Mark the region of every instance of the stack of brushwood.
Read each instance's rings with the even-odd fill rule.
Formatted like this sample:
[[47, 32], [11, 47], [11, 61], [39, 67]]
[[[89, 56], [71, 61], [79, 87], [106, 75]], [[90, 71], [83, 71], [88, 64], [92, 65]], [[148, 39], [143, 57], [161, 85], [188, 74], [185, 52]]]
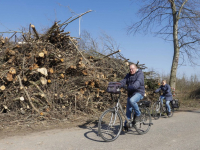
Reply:
[[[70, 32], [64, 32], [64, 27], [55, 22], [51, 28], [44, 34], [39, 34], [34, 25], [30, 25], [30, 31], [22, 34], [23, 41], [18, 43], [10, 42], [1, 42], [0, 49], [0, 113], [16, 112], [23, 115], [34, 114], [38, 114], [41, 116], [52, 116], [55, 114], [60, 114], [66, 117], [70, 114], [75, 114], [83, 112], [92, 114], [97, 110], [103, 110], [111, 106], [114, 102], [110, 100], [110, 95], [106, 91], [108, 83], [112, 81], [120, 81], [125, 76], [129, 69], [129, 61], [120, 55], [120, 51], [113, 51], [108, 55], [104, 55], [99, 53], [99, 57], [92, 56], [86, 52], [79, 49], [78, 43], [78, 39], [70, 36]], [[150, 91], [159, 83], [155, 80], [148, 78], [149, 73], [145, 73], [146, 89]], [[126, 93], [122, 93], [122, 98], [126, 104]], [[142, 64], [136, 64], [142, 69], [147, 68]], [[121, 56], [120, 58], [113, 57], [115, 55]]]

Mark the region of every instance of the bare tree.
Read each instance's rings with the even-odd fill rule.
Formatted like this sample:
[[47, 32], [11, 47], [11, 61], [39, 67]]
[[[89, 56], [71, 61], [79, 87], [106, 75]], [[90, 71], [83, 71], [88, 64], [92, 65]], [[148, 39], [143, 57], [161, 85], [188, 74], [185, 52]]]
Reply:
[[[102, 31], [100, 37], [101, 42], [102, 46], [102, 51], [103, 49], [104, 53], [108, 54], [116, 51], [120, 49], [120, 46], [115, 39], [106, 33], [107, 32]], [[119, 58], [120, 58], [120, 56], [118, 52], [117, 54], [113, 55], [112, 56], [112, 57]]]
[[177, 68], [179, 64], [179, 58], [181, 55], [185, 56], [189, 59], [192, 64], [195, 64], [194, 58], [200, 57], [198, 47], [200, 43], [200, 0], [139, 0], [141, 7], [138, 12], [138, 14], [142, 19], [135, 23], [130, 26], [128, 31], [135, 34], [141, 30], [145, 32], [149, 31], [156, 31], [155, 34], [160, 35], [166, 40], [173, 41], [174, 49], [173, 61], [172, 62], [170, 78], [170, 86], [175, 88], [176, 82], [176, 78]]
[[79, 41], [79, 47], [81, 50], [85, 50], [89, 53], [92, 53], [90, 54], [97, 56], [95, 55], [99, 55], [95, 52], [99, 51], [97, 52], [101, 51], [99, 49], [99, 45], [97, 39], [93, 38], [92, 36], [88, 31], [84, 30], [83, 30], [81, 35], [81, 39]]
[[[85, 50], [92, 55], [96, 57], [102, 57], [102, 53], [103, 55], [107, 55], [111, 53], [115, 52], [120, 49], [120, 45], [110, 36], [107, 33], [103, 32], [102, 31], [99, 38], [93, 38], [91, 34], [88, 31], [84, 30], [83, 29], [81, 36], [81, 40], [80, 38], [79, 45], [80, 49]], [[110, 57], [118, 58], [122, 58], [123, 57], [122, 54], [118, 53], [114, 54]]]

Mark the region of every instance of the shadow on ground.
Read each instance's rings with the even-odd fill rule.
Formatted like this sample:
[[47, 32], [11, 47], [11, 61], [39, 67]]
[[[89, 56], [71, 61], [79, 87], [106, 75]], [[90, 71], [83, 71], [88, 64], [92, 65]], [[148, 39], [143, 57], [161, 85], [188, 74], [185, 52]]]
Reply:
[[[85, 129], [87, 129], [90, 130], [84, 133], [85, 138], [86, 138], [93, 141], [100, 142], [105, 142], [100, 136], [98, 132], [98, 120], [87, 120], [84, 124], [80, 125], [79, 126], [79, 127]], [[130, 134], [134, 135], [138, 135], [137, 131], [133, 128], [130, 128], [128, 132], [124, 132], [123, 130], [121, 131], [120, 136], [123, 135]]]

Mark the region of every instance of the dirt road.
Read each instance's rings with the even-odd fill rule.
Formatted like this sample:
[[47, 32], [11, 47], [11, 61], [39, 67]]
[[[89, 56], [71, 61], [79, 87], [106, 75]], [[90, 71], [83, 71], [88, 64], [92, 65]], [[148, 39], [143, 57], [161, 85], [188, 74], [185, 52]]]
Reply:
[[158, 120], [153, 120], [154, 125], [153, 125], [148, 133], [144, 135], [138, 135], [134, 129], [126, 134], [121, 134], [116, 141], [112, 142], [104, 142], [101, 138], [97, 136], [97, 127], [93, 126], [86, 128], [78, 128], [66, 129], [52, 130], [34, 133], [24, 136], [15, 136], [3, 139], [0, 140], [0, 150], [106, 150], [128, 150], [135, 149], [142, 150], [146, 149], [151, 150], [189, 150], [200, 150], [200, 110], [196, 111], [192, 111], [176, 112], [172, 118], [161, 118]]

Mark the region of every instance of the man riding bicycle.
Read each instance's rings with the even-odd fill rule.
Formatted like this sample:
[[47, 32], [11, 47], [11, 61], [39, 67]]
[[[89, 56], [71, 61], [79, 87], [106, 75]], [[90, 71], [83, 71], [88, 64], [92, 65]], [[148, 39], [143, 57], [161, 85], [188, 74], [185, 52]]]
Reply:
[[164, 94], [160, 96], [160, 99], [163, 106], [163, 99], [167, 100], [166, 101], [166, 105], [168, 110], [168, 114], [166, 115], [170, 116], [171, 114], [171, 109], [169, 104], [172, 99], [172, 95], [170, 86], [167, 84], [166, 85], [166, 80], [163, 80], [162, 83], [162, 85], [156, 90], [153, 92], [158, 93], [160, 91], [164, 92], [162, 93]]
[[[129, 68], [130, 68], [130, 72], [126, 75], [124, 79], [120, 81], [122, 87], [126, 88], [124, 87], [127, 85], [128, 96], [127, 100], [126, 115], [129, 120], [131, 117], [132, 108], [134, 110], [135, 114], [134, 119], [135, 117], [135, 122], [141, 121], [140, 120], [140, 115], [141, 113], [138, 106], [137, 102], [139, 102], [143, 97], [145, 92], [144, 81], [144, 76], [142, 70], [137, 68], [138, 67], [134, 64], [131, 64]], [[126, 125], [126, 121], [125, 124], [125, 128], [127, 131]]]

